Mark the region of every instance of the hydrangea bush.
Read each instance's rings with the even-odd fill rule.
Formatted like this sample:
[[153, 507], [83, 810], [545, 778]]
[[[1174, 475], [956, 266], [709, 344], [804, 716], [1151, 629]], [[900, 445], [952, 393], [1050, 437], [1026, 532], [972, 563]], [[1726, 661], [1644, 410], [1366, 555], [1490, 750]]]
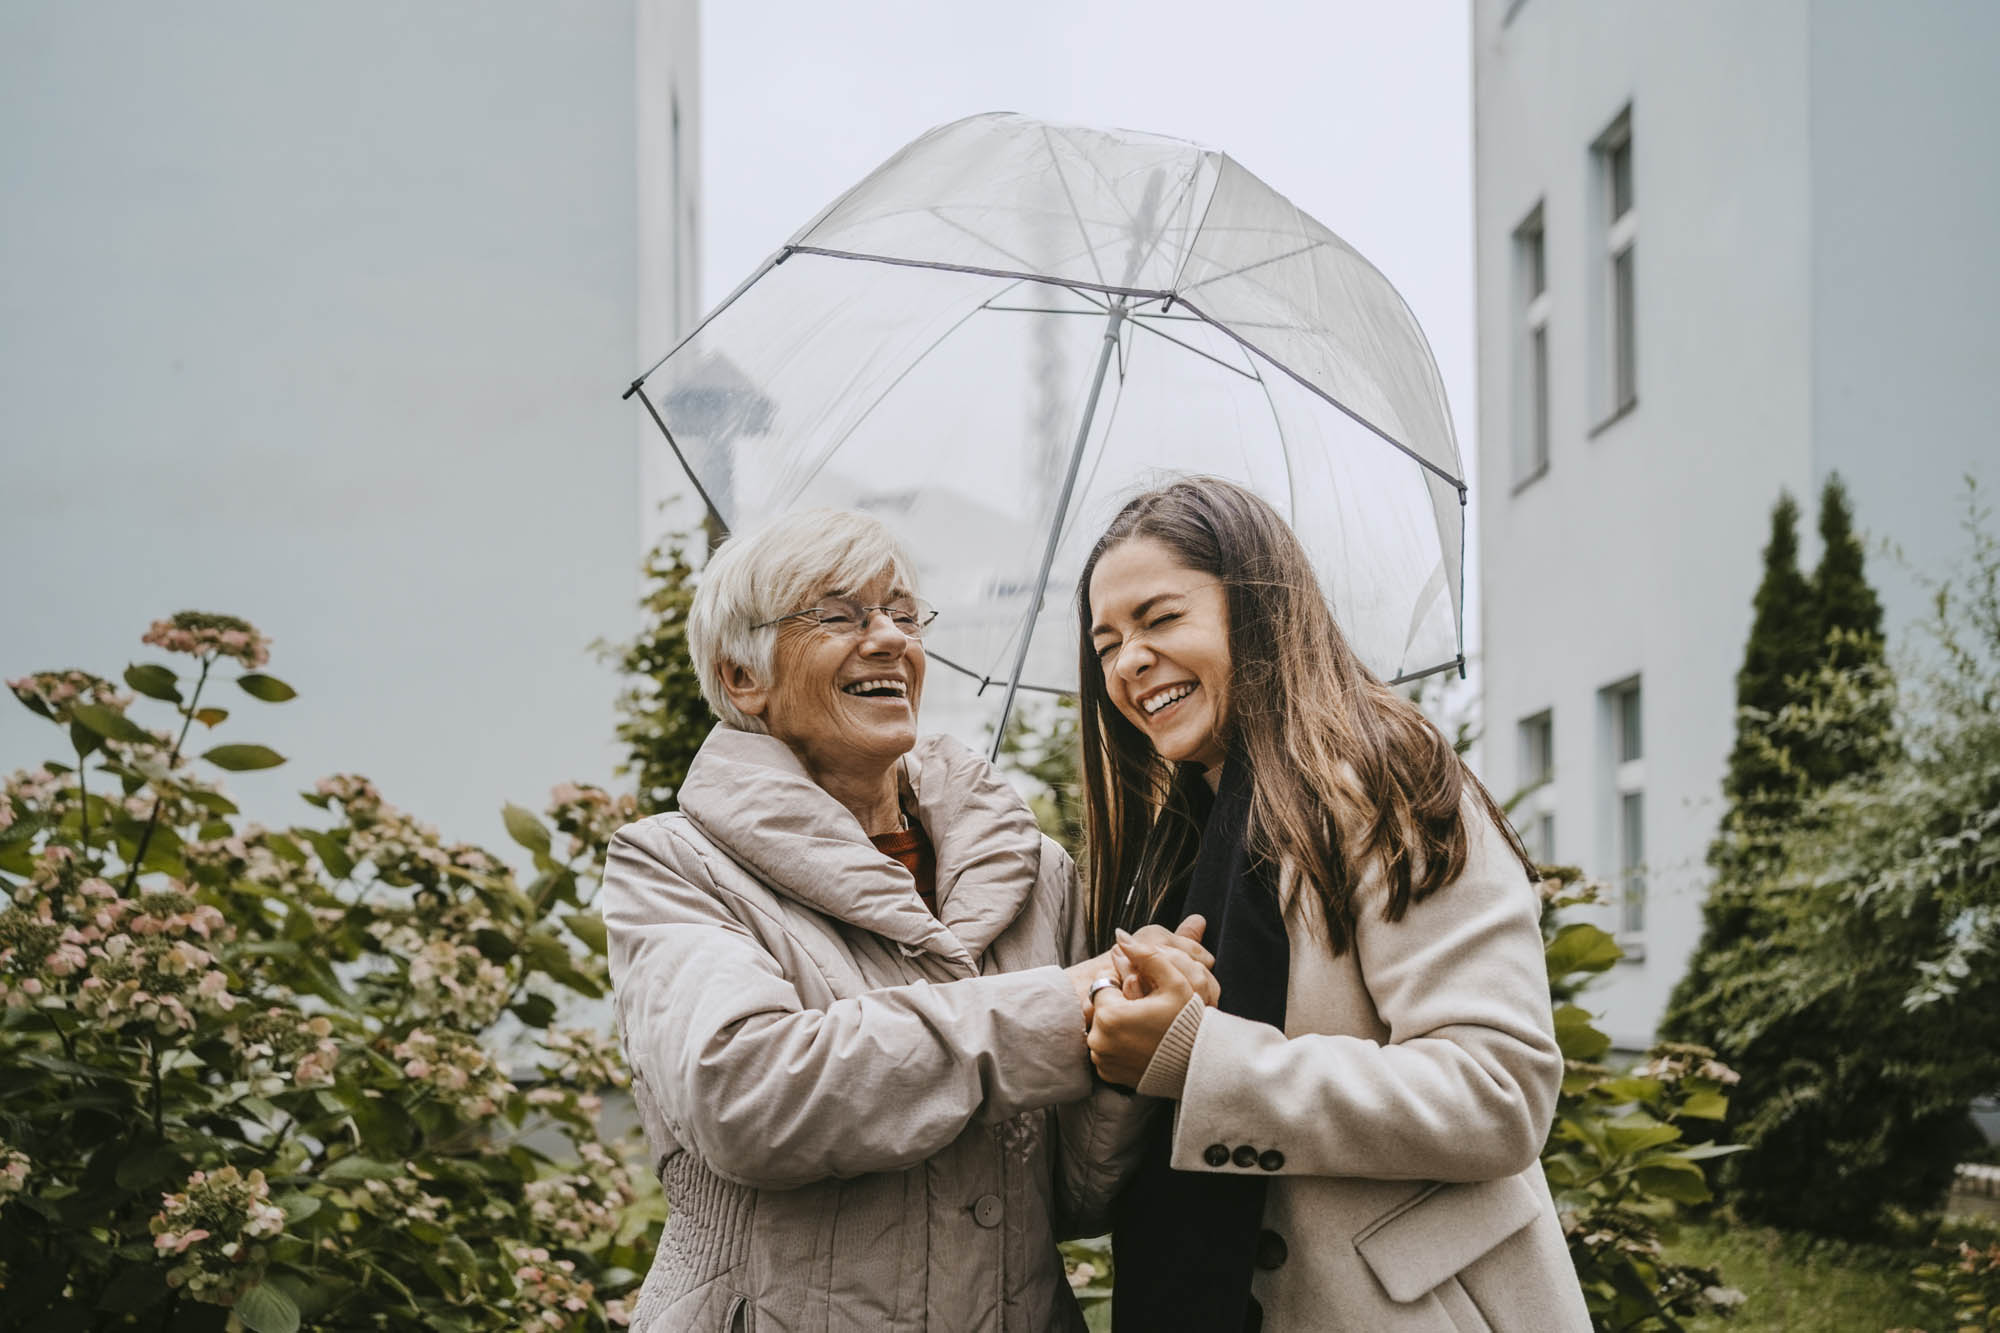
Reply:
[[68, 755], [12, 773], [0, 788], [0, 1144], [0, 1327], [23, 1330], [585, 1330], [623, 1323], [621, 1297], [646, 1268], [662, 1211], [649, 1174], [598, 1143], [600, 1097], [626, 1080], [613, 1040], [601, 1032], [556, 1026], [563, 1002], [605, 994], [604, 927], [586, 900], [611, 831], [634, 815], [632, 801], [580, 783], [557, 787], [544, 817], [509, 806], [505, 823], [535, 865], [526, 883], [489, 851], [446, 842], [356, 774], [325, 778], [304, 795], [323, 817], [285, 830], [244, 822], [219, 775], [283, 763], [268, 746], [211, 740], [230, 718], [217, 695], [249, 695], [251, 708], [292, 699], [291, 687], [265, 673], [269, 640], [234, 617], [184, 613], [152, 625], [143, 641], [191, 663], [132, 665], [120, 685], [81, 671], [42, 672], [7, 682], [16, 699], [57, 727]]

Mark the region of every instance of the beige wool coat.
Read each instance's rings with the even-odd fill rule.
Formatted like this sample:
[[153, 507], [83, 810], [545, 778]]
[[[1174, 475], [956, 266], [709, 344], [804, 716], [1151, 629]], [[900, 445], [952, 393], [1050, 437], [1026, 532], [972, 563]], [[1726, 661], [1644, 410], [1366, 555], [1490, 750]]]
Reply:
[[1093, 1084], [1078, 998], [1060, 966], [1085, 956], [1084, 924], [1069, 857], [1041, 835], [1020, 796], [980, 758], [948, 738], [924, 738], [905, 760], [909, 797], [936, 851], [939, 916], [925, 909], [908, 871], [872, 846], [856, 819], [810, 779], [783, 742], [720, 726], [707, 739], [680, 793], [681, 811], [629, 824], [612, 842], [602, 896], [619, 1028], [634, 1076], [635, 1098], [673, 1213], [634, 1310], [633, 1333], [741, 1330], [745, 1333], [1044, 1333], [1083, 1327], [1055, 1243], [1058, 1236], [1099, 1232], [1144, 1100]]
[[1536, 894], [1499, 829], [1467, 803], [1468, 861], [1462, 875], [1391, 923], [1383, 919], [1381, 877], [1366, 879], [1358, 894], [1354, 944], [1336, 957], [1326, 943], [1317, 897], [1289, 885], [1284, 904], [1291, 959], [1284, 1030], [1191, 1003], [1174, 1022], [1139, 1085], [1142, 1092], [1175, 1099], [1172, 1162], [1175, 1169], [1261, 1176], [1270, 1179], [1252, 1287], [1266, 1333], [1318, 1330], [1390, 1333], [1589, 1333], [1590, 1321], [1538, 1158], [1551, 1124], [1564, 1064], [1554, 1034]]

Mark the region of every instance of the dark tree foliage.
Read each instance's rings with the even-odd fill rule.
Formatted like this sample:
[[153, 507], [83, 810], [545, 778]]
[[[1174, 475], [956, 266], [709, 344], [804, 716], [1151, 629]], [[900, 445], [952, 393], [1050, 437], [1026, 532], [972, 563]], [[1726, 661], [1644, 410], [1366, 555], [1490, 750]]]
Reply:
[[619, 773], [636, 777], [638, 810], [642, 816], [672, 809], [688, 768], [715, 720], [703, 697], [687, 646], [687, 617], [693, 598], [695, 576], [681, 539], [670, 537], [650, 552], [642, 569], [647, 588], [641, 603], [643, 622], [635, 639], [620, 645], [599, 645], [599, 651], [629, 682], [616, 701], [620, 719], [615, 733], [627, 752]]
[[1796, 810], [1785, 819], [1725, 825], [1717, 841], [1755, 842], [1757, 855], [1724, 860], [1714, 893], [1748, 912], [1749, 928], [1700, 957], [1675, 998], [1677, 1031], [1711, 1044], [1742, 1073], [1727, 1131], [1747, 1148], [1722, 1173], [1736, 1212], [1754, 1220], [1833, 1234], [1864, 1235], [1883, 1226], [1892, 1209], [1934, 1208], [1973, 1136], [1966, 1115], [1971, 1100], [2000, 1084], [2000, 725], [2000, 545], [1975, 497], [1968, 523], [1974, 554], [1956, 586], [1943, 587], [1903, 668], [1910, 684], [1900, 687], [1884, 664], [1879, 605], [1866, 585], [1845, 495], [1830, 485], [1821, 525], [1827, 548], [1813, 583], [1825, 637], [1820, 664], [1796, 682], [1797, 699], [1772, 715], [1744, 719], [1765, 747], [1797, 757], [1804, 781]]
[[[1881, 603], [1866, 577], [1863, 546], [1853, 529], [1853, 513], [1843, 484], [1837, 474], [1829, 477], [1822, 492], [1819, 522], [1823, 550], [1811, 584], [1818, 619], [1817, 649], [1821, 665], [1835, 671], [1882, 669], [1885, 658]], [[1820, 790], [1848, 775], [1866, 770], [1892, 722], [1887, 708], [1855, 714], [1841, 730], [1796, 747], [1796, 760], [1808, 789]]]
[[1764, 572], [1753, 601], [1753, 622], [1737, 678], [1737, 733], [1723, 787], [1727, 802], [1720, 833], [1709, 849], [1708, 860], [1718, 874], [1704, 907], [1703, 934], [1659, 1024], [1663, 1038], [1712, 1045], [1712, 1025], [1699, 1011], [1716, 986], [1715, 960], [1756, 928], [1756, 902], [1748, 887], [1756, 882], [1756, 863], [1769, 856], [1768, 841], [1757, 832], [1778, 825], [1796, 810], [1803, 783], [1787, 747], [1772, 745], [1767, 722], [1797, 700], [1798, 681], [1818, 665], [1821, 621], [1813, 586], [1800, 571], [1798, 559], [1798, 506], [1783, 492], [1772, 510], [1770, 538], [1764, 550]]
[[[1777, 816], [1795, 806], [1800, 782], [1786, 751], [1773, 749], [1756, 724], [1797, 700], [1797, 680], [1819, 665], [1823, 637], [1815, 590], [1800, 570], [1798, 560], [1798, 507], [1788, 494], [1782, 494], [1772, 513], [1771, 537], [1764, 551], [1764, 574], [1754, 598], [1753, 623], [1737, 679], [1738, 730], [1723, 788], [1732, 806], [1725, 816], [1725, 827], [1750, 815]], [[1710, 860], [1726, 846], [1719, 842]]]

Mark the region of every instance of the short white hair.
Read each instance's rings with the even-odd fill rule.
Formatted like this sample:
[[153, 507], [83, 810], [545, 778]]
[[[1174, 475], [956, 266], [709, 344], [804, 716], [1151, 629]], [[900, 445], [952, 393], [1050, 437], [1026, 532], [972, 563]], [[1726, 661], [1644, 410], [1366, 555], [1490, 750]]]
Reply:
[[785, 514], [754, 530], [730, 536], [713, 554], [702, 572], [690, 611], [687, 632], [688, 646], [705, 700], [725, 724], [743, 731], [766, 733], [764, 722], [737, 709], [722, 686], [723, 664], [732, 663], [746, 668], [761, 683], [770, 685], [778, 628], [768, 622], [812, 604], [815, 599], [832, 592], [855, 592], [886, 574], [914, 597], [916, 590], [910, 559], [886, 526], [873, 516], [853, 511], [816, 509]]

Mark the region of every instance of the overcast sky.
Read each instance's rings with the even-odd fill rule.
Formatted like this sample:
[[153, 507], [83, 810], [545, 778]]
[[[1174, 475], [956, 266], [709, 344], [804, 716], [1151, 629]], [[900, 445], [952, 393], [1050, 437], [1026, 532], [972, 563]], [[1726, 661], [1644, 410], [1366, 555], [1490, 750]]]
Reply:
[[703, 6], [703, 298], [713, 304], [824, 205], [925, 129], [973, 113], [1000, 109], [1079, 124], [1136, 129], [1188, 138], [1225, 151], [1368, 256], [1402, 292], [1433, 344], [1469, 470], [1474, 452], [1469, 7], [1458, 0], [1253, 0], [1230, 7], [1181, 0], [1023, 0], [1004, 6], [941, 5], [910, 0], [735, 0]]

